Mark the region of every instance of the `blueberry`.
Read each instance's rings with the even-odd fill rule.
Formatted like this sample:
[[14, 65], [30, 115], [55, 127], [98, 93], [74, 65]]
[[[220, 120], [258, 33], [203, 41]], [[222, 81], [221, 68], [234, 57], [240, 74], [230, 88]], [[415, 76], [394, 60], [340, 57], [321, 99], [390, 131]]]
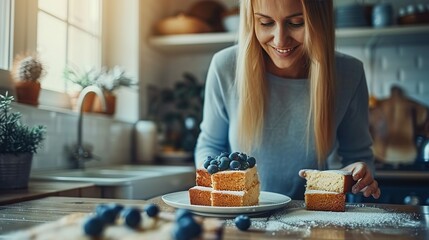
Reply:
[[185, 231], [190, 239], [192, 239], [198, 236], [202, 233], [202, 229], [201, 225], [196, 222], [193, 217], [189, 216], [187, 217], [182, 217], [179, 221], [178, 219], [177, 225]]
[[254, 167], [256, 163], [256, 159], [254, 157], [250, 157], [247, 159], [247, 163], [248, 163], [250, 168], [253, 168]]
[[238, 152], [234, 152], [229, 155], [229, 159], [233, 160], [237, 160], [238, 162], [239, 159]]
[[222, 152], [219, 156], [220, 158], [224, 157], [228, 157], [229, 155], [229, 153], [227, 152]]
[[210, 162], [213, 160], [206, 160], [203, 165], [206, 170], [210, 164]]
[[247, 161], [239, 163], [241, 164], [240, 169], [241, 170], [247, 170], [249, 167], [249, 165]]
[[175, 224], [173, 228], [172, 235], [172, 239], [175, 240], [187, 240], [191, 239], [185, 229], [180, 227], [178, 224]]
[[125, 222], [126, 225], [132, 228], [136, 228], [140, 225], [142, 218], [139, 210], [135, 208], [126, 208], [121, 212], [121, 216], [124, 218]]
[[239, 153], [238, 155], [241, 161], [246, 161], [247, 159], [247, 155], [244, 153]]
[[181, 218], [186, 217], [191, 217], [193, 216], [192, 212], [188, 211], [190, 210], [184, 209], [178, 209], [176, 212], [176, 221], [179, 221]]
[[103, 211], [107, 208], [108, 208], [108, 205], [104, 204], [98, 204], [95, 209], [95, 212], [99, 217]]
[[234, 220], [234, 222], [237, 228], [243, 231], [245, 231], [250, 228], [251, 223], [250, 218], [246, 215], [238, 215]]
[[112, 208], [104, 208], [98, 215], [101, 220], [106, 224], [113, 224], [115, 221], [117, 216], [117, 212]]
[[210, 165], [207, 169], [208, 173], [213, 174], [219, 171], [219, 167], [216, 165]]
[[210, 163], [210, 165], [219, 165], [220, 161], [219, 163], [219, 160], [212, 160]]
[[225, 157], [224, 156], [221, 160], [220, 164], [219, 165], [219, 169], [222, 171], [229, 169], [231, 160], [229, 158]]
[[235, 170], [236, 170], [240, 169], [241, 165], [239, 161], [234, 160], [232, 161], [231, 161], [230, 165], [230, 169]]
[[112, 203], [107, 206], [115, 211], [115, 215], [118, 216], [118, 215], [124, 208], [124, 206], [120, 204], [116, 203]]
[[157, 205], [153, 204], [150, 204], [145, 207], [146, 214], [150, 217], [154, 217], [158, 215], [159, 211], [159, 207]]
[[84, 232], [86, 235], [93, 236], [100, 236], [104, 228], [104, 222], [98, 216], [94, 216], [86, 219], [85, 219], [83, 227], [84, 228]]

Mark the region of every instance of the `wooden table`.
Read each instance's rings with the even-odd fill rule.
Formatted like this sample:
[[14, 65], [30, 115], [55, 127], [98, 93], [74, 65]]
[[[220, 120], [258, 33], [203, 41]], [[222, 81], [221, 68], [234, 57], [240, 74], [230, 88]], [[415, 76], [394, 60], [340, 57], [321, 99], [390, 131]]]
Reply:
[[[372, 208], [383, 209], [397, 213], [409, 214], [418, 225], [408, 226], [368, 227], [369, 226], [352, 228], [348, 227], [322, 226], [302, 227], [269, 231], [252, 227], [250, 231], [240, 231], [230, 224], [231, 220], [227, 220], [224, 231], [223, 239], [227, 240], [250, 239], [342, 239], [429, 239], [429, 206], [382, 205], [380, 204], [366, 204], [364, 209], [370, 209]], [[155, 198], [147, 201], [137, 200], [104, 199], [94, 198], [53, 197], [49, 197], [41, 199], [6, 205], [0, 207], [0, 238], [5, 238], [5, 234], [15, 231], [26, 229], [39, 224], [46, 222], [54, 221], [64, 216], [77, 212], [91, 212], [97, 204], [113, 202], [133, 206], [141, 206], [150, 202], [158, 204], [162, 210], [171, 212], [175, 210], [163, 203], [160, 197]], [[282, 211], [289, 211], [299, 209], [303, 210], [303, 201], [293, 201], [284, 209], [279, 209]], [[270, 214], [266, 216], [257, 218], [252, 218], [252, 223], [257, 220], [260, 222], [268, 221]]]

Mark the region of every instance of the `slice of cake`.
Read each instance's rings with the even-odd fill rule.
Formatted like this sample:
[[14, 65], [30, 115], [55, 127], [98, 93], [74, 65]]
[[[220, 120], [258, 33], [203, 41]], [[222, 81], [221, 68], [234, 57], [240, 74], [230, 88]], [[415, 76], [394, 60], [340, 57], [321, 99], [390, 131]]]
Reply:
[[318, 171], [320, 170], [305, 170], [304, 176], [307, 182], [306, 187], [307, 190], [321, 190], [333, 192], [343, 193], [350, 192], [354, 182], [351, 172], [336, 170]]
[[255, 166], [254, 168], [249, 168], [245, 170], [237, 170], [221, 171], [211, 175], [212, 185], [214, 190], [221, 190], [240, 191], [247, 190], [259, 183], [258, 174]]
[[211, 206], [211, 196], [213, 189], [214, 188], [209, 187], [199, 186], [195, 186], [188, 190], [189, 194], [190, 202], [190, 204], [195, 205], [200, 205]]
[[249, 157], [243, 153], [236, 152], [232, 153], [224, 153], [215, 157], [208, 157], [204, 163], [204, 168], [197, 169], [196, 174], [196, 186], [189, 189], [190, 203], [196, 205], [227, 206], [247, 206], [259, 204], [260, 187], [255, 158]]
[[260, 192], [259, 183], [246, 190], [240, 191], [217, 190], [213, 190], [211, 194], [211, 200], [212, 206], [251, 206], [258, 205], [259, 201], [259, 196]]
[[305, 190], [305, 201], [307, 210], [325, 211], [329, 211], [344, 212], [345, 210], [345, 202], [346, 198], [344, 193], [333, 192], [317, 190]]
[[197, 169], [196, 172], [196, 185], [199, 186], [211, 187], [212, 183], [211, 180], [211, 176], [206, 169]]
[[327, 211], [345, 211], [345, 204], [346, 198], [345, 193], [350, 192], [352, 187], [355, 182], [353, 179], [351, 172], [336, 170], [318, 171], [320, 170], [305, 170], [303, 175], [307, 181], [306, 185], [305, 198], [306, 207], [308, 210]]

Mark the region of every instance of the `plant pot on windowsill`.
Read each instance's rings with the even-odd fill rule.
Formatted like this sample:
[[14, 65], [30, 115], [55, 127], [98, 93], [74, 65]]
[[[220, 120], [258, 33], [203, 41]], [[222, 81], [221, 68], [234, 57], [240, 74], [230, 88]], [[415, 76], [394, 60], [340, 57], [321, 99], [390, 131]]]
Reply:
[[21, 81], [15, 83], [15, 90], [17, 98], [17, 102], [30, 105], [37, 106], [38, 106], [38, 101], [40, 93], [41, 88], [41, 84], [39, 82], [31, 81]]
[[93, 112], [97, 113], [101, 113], [109, 115], [114, 115], [116, 107], [116, 97], [113, 93], [105, 91], [104, 92], [104, 96], [106, 103], [106, 111], [103, 111], [101, 101], [98, 96], [95, 96], [93, 106]]
[[37, 150], [40, 144], [44, 140], [45, 132], [45, 127], [40, 125], [39, 126], [29, 127], [20, 122], [21, 114], [16, 112], [10, 112], [11, 108], [10, 105], [14, 98], [6, 93], [6, 96], [0, 95], [0, 189], [12, 189], [27, 188], [33, 155]]

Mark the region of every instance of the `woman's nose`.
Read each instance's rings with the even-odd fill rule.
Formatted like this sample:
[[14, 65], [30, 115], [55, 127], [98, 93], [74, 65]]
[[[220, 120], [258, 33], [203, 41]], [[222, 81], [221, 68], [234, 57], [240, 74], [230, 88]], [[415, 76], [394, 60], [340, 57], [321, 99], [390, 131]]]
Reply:
[[291, 37], [289, 32], [287, 28], [282, 26], [278, 26], [275, 30], [273, 36], [274, 34], [274, 44], [279, 47], [287, 46], [287, 44], [291, 41]]

